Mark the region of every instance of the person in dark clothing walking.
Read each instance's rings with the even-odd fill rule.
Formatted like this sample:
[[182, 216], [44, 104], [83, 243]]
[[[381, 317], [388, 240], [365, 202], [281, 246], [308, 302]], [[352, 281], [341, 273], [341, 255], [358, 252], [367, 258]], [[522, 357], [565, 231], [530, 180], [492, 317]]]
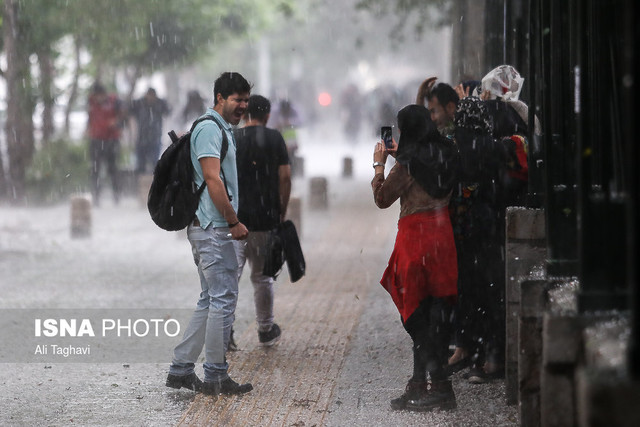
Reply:
[[273, 309], [274, 301], [273, 278], [263, 273], [266, 256], [268, 252], [270, 231], [284, 221], [291, 191], [291, 170], [286, 144], [279, 131], [265, 127], [270, 117], [271, 105], [268, 99], [259, 95], [252, 95], [249, 99], [245, 127], [233, 131], [237, 144], [237, 159], [239, 190], [239, 220], [246, 225], [250, 233], [247, 241], [236, 241], [236, 251], [239, 266], [238, 275], [240, 277], [247, 259], [251, 267], [251, 279], [254, 289], [254, 298], [259, 341], [262, 345], [269, 346], [274, 344], [279, 340], [281, 333], [280, 327], [274, 321]]
[[169, 114], [170, 110], [166, 101], [157, 96], [155, 89], [149, 88], [145, 96], [132, 102], [128, 112], [136, 119], [138, 127], [138, 136], [136, 142], [136, 174], [143, 174], [152, 172], [160, 155], [163, 117]]

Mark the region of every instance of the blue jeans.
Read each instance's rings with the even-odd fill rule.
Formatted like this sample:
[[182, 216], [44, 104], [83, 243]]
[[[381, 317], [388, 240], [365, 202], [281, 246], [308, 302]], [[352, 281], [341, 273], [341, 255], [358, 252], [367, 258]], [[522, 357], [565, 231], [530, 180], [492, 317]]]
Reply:
[[209, 227], [205, 230], [198, 226], [189, 225], [188, 230], [188, 238], [191, 244], [195, 263], [198, 269], [202, 290], [193, 315], [180, 343], [174, 350], [174, 356], [169, 373], [175, 375], [187, 375], [193, 373], [195, 364], [204, 346], [205, 351], [204, 376], [205, 381], [210, 382], [227, 379], [228, 366], [225, 355], [228, 347], [238, 295], [238, 265], [233, 241], [229, 235], [229, 227], [217, 228]]

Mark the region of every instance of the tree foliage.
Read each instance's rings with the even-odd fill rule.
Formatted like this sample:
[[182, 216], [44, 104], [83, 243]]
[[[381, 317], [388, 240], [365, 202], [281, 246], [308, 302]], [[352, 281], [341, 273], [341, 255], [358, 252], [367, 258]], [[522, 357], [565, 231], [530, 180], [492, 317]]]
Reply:
[[401, 40], [406, 37], [407, 23], [418, 36], [423, 35], [430, 26], [435, 26], [437, 27], [450, 24], [450, 11], [454, 0], [358, 0], [356, 9], [368, 11], [378, 16], [389, 16], [390, 23], [392, 26], [391, 36]]
[[[4, 52], [7, 45], [18, 46], [22, 63], [37, 58], [39, 71], [35, 76], [27, 66], [25, 75], [15, 72], [10, 79], [3, 68], [0, 72], [9, 87], [24, 87], [19, 91], [9, 91], [7, 104], [29, 106], [12, 119], [25, 123], [12, 122], [6, 133], [29, 128], [34, 105], [38, 102], [44, 102], [46, 114], [50, 114], [58, 91], [53, 85], [53, 78], [57, 73], [52, 67], [61, 45], [59, 41], [71, 35], [77, 50], [87, 53], [92, 62], [82, 72], [94, 79], [113, 79], [117, 72], [124, 72], [129, 78], [131, 93], [139, 76], [172, 67], [179, 68], [209, 54], [211, 49], [231, 37], [244, 37], [250, 28], [259, 28], [268, 23], [264, 18], [274, 13], [287, 15], [292, 13], [294, 0], [281, 0], [271, 3], [258, 0], [61, 0], [4, 0], [5, 6], [0, 17], [0, 27], [6, 27], [5, 12], [10, 9], [15, 16], [15, 28], [11, 31], [3, 31], [4, 36], [0, 46]], [[18, 169], [23, 169], [28, 165], [33, 154], [33, 144], [11, 146], [9, 164], [20, 161]], [[24, 182], [13, 182], [12, 186], [22, 193]], [[13, 181], [23, 181], [24, 172], [12, 177]], [[33, 140], [32, 135], [19, 138], [26, 141]], [[10, 57], [9, 62], [19, 58]]]

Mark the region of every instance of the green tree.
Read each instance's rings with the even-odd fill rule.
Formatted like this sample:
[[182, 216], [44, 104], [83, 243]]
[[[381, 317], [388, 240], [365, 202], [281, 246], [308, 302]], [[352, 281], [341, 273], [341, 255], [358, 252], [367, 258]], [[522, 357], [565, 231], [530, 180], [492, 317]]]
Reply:
[[[12, 199], [19, 200], [24, 198], [24, 175], [35, 150], [34, 130], [32, 117], [36, 102], [41, 101], [44, 107], [43, 134], [46, 140], [53, 132], [52, 108], [60, 89], [54, 87], [55, 63], [57, 44], [63, 37], [72, 36], [76, 61], [74, 82], [68, 87], [70, 99], [67, 114], [78, 93], [78, 79], [84, 74], [95, 80], [113, 81], [117, 71], [124, 71], [129, 80], [129, 96], [133, 93], [137, 81], [142, 75], [169, 68], [179, 68], [203, 56], [229, 37], [239, 37], [262, 21], [263, 12], [273, 10], [288, 11], [292, 0], [285, 0], [272, 4], [257, 0], [189, 0], [177, 2], [172, 0], [120, 0], [100, 1], [78, 0], [3, 0], [2, 21], [3, 35], [2, 48], [7, 58], [6, 69], [0, 71], [7, 84], [7, 117], [5, 131], [7, 142]], [[79, 60], [82, 50], [90, 54], [91, 62], [86, 69], [81, 69]], [[39, 71], [36, 79], [31, 73], [30, 60], [37, 57]], [[4, 173], [0, 173], [0, 188], [7, 187]]]
[[420, 35], [424, 34], [426, 30], [430, 26], [436, 26], [449, 25], [452, 21], [451, 11], [455, 0], [360, 0], [357, 3], [356, 8], [360, 10], [366, 10], [380, 17], [389, 17], [392, 27], [391, 36], [403, 38], [407, 36], [405, 29], [407, 22], [411, 22], [413, 31]]
[[4, 0], [3, 9], [3, 49], [7, 59], [7, 66], [3, 72], [7, 85], [7, 96], [5, 124], [5, 133], [9, 160], [8, 183], [4, 180], [6, 176], [2, 176], [3, 185], [14, 200], [19, 201], [24, 198], [25, 170], [29, 164], [34, 151], [34, 141], [32, 116], [34, 103], [32, 98], [31, 85], [29, 40], [26, 22], [17, 0]]

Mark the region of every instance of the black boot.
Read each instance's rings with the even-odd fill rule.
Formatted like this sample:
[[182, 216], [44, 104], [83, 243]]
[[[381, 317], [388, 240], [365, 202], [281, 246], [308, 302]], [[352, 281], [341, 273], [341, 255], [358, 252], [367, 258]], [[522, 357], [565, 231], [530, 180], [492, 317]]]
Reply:
[[407, 384], [405, 391], [401, 396], [390, 401], [391, 408], [395, 410], [401, 410], [406, 408], [407, 402], [411, 399], [416, 399], [420, 397], [422, 390], [427, 388], [427, 381], [418, 381], [410, 380]]
[[175, 375], [169, 374], [166, 381], [166, 386], [177, 389], [184, 388], [190, 389], [194, 391], [201, 391], [203, 386], [203, 382], [199, 379], [195, 373], [192, 373], [188, 375]]
[[234, 381], [230, 378], [226, 378], [228, 379], [211, 382], [204, 381], [202, 387], [202, 393], [208, 395], [219, 395], [217, 394], [232, 395], [243, 394], [249, 392], [254, 389], [253, 388], [251, 383], [240, 384]]
[[406, 409], [414, 411], [430, 411], [434, 409], [439, 409], [443, 410], [454, 409], [457, 407], [455, 395], [452, 386], [451, 380], [435, 380], [428, 387], [424, 387], [420, 392], [419, 396], [415, 398], [407, 400], [406, 405]]

